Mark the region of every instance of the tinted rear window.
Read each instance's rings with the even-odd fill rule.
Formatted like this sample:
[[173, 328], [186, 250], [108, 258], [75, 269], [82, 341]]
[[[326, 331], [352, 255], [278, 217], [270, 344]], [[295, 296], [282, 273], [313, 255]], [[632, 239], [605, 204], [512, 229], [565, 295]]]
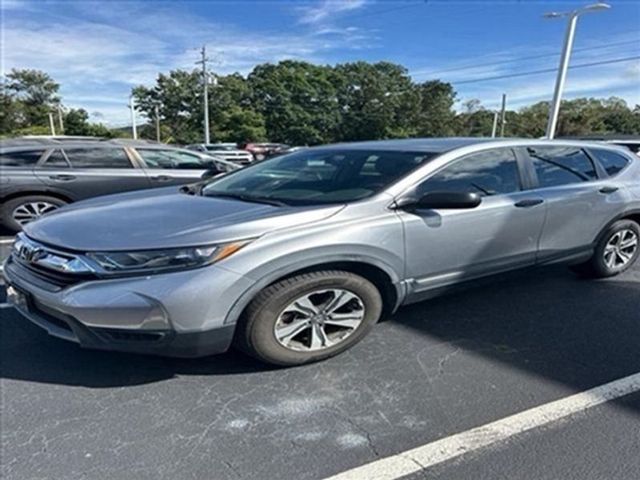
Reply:
[[538, 178], [539, 186], [543, 188], [591, 181], [598, 178], [597, 172], [591, 160], [582, 149], [574, 147], [530, 147], [526, 149], [532, 159]]
[[32, 150], [30, 151], [8, 152], [0, 153], [0, 166], [19, 167], [32, 167], [38, 162], [45, 150]]
[[591, 149], [591, 151], [603, 167], [609, 176], [615, 175], [624, 169], [629, 163], [628, 159], [622, 155], [609, 150], [599, 149]]

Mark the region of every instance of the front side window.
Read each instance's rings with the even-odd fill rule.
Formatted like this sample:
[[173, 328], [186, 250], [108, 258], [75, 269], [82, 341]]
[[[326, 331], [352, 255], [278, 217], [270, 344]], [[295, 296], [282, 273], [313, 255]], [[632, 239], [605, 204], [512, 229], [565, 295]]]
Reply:
[[623, 155], [608, 150], [600, 149], [590, 149], [590, 150], [600, 163], [609, 176], [614, 176], [625, 168], [629, 162]]
[[597, 179], [598, 177], [594, 164], [582, 149], [574, 147], [544, 147], [526, 148], [532, 161], [538, 178], [539, 187], [543, 188], [591, 181]]
[[4, 152], [0, 153], [0, 166], [9, 167], [31, 167], [35, 166], [43, 154], [45, 150], [28, 150], [30, 151]]
[[73, 168], [93, 169], [98, 168], [112, 169], [133, 168], [124, 149], [120, 148], [65, 148], [66, 155]]
[[190, 154], [183, 152], [171, 150], [151, 149], [143, 149], [141, 148], [137, 150], [147, 167], [153, 169], [205, 169], [208, 167], [206, 162], [202, 160], [199, 156]]
[[204, 196], [239, 196], [274, 200], [289, 204], [317, 204], [349, 202], [369, 197], [381, 191], [434, 156], [434, 153], [419, 152], [380, 151], [330, 148], [332, 149], [304, 150], [266, 160], [212, 181], [202, 190]]
[[484, 196], [488, 196], [513, 193], [520, 190], [520, 182], [516, 157], [511, 149], [504, 148], [485, 151], [470, 155], [447, 166], [424, 182], [418, 188], [417, 193], [421, 196], [430, 192], [445, 192], [474, 193]]

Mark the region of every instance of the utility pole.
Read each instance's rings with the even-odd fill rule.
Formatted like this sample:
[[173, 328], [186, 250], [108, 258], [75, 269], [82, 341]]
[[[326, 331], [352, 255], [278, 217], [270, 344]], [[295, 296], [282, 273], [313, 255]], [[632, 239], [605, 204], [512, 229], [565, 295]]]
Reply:
[[49, 123], [51, 135], [54, 136], [56, 135], [54, 121], [53, 113], [49, 112], [48, 117], [49, 115]]
[[57, 108], [59, 124], [60, 133], [63, 134], [64, 130], [64, 125], [63, 121], [62, 108], [60, 104], [58, 104]]
[[208, 96], [208, 78], [207, 65], [208, 59], [206, 56], [206, 45], [203, 45], [201, 52], [201, 60], [195, 63], [198, 64], [202, 64], [203, 86], [204, 130], [204, 143], [209, 145], [210, 141], [209, 120]]
[[575, 33], [578, 18], [581, 14], [609, 9], [610, 5], [603, 3], [595, 3], [573, 11], [560, 13], [556, 12], [551, 12], [544, 15], [545, 18], [557, 18], [570, 17], [566, 28], [564, 44], [555, 85], [554, 93], [552, 102], [550, 106], [548, 122], [546, 132], [546, 136], [549, 140], [554, 138], [557, 125], [558, 116], [569, 64]]
[[501, 122], [500, 137], [504, 137], [505, 126], [506, 122], [506, 100], [507, 96], [504, 92], [502, 96], [501, 117]]
[[157, 142], [160, 142], [160, 126], [159, 113], [159, 109], [158, 105], [155, 105], [155, 118], [156, 134], [156, 138]]
[[135, 110], [135, 106], [133, 94], [129, 96], [129, 106], [131, 113], [132, 132], [132, 136], [134, 140], [138, 138], [137, 135], [136, 117]]
[[496, 110], [494, 113], [492, 129], [491, 138], [496, 138], [498, 120], [499, 114]]

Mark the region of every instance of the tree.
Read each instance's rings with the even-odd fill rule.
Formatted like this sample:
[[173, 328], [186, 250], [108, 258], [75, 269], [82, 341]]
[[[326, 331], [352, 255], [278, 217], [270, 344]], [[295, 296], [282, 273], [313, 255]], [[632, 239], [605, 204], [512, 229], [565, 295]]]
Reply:
[[135, 98], [136, 109], [142, 112], [151, 122], [155, 121], [155, 110], [158, 106], [161, 124], [168, 128], [171, 137], [178, 143], [195, 143], [203, 140], [203, 120], [201, 74], [197, 69], [190, 72], [183, 70], [173, 70], [168, 75], [162, 74], [158, 75], [155, 86], [151, 87], [139, 86], [133, 89], [133, 94]]
[[109, 138], [113, 136], [111, 131], [106, 127], [100, 124], [90, 123], [88, 120], [90, 115], [83, 109], [69, 109], [64, 116], [64, 135], [92, 136], [105, 137]]
[[284, 61], [275, 65], [265, 64], [257, 66], [248, 77], [249, 86], [252, 92], [253, 107], [264, 117], [267, 135], [271, 141], [282, 142], [298, 145], [311, 145], [330, 142], [335, 138], [340, 118], [336, 102], [336, 92], [330, 67], [318, 66], [306, 62]]
[[490, 136], [492, 131], [494, 115], [492, 111], [486, 110], [481, 104], [480, 100], [476, 99], [470, 99], [463, 103], [463, 112], [457, 115], [456, 120], [457, 125], [456, 130], [458, 135], [475, 137], [480, 136]]
[[33, 126], [46, 126], [48, 122], [48, 114], [61, 103], [58, 95], [59, 85], [46, 73], [38, 70], [26, 69], [13, 69], [6, 76], [2, 96], [8, 95], [12, 100], [11, 109], [13, 113], [11, 124], [11, 128], [23, 128]]
[[418, 116], [417, 135], [424, 137], [438, 137], [454, 135], [456, 130], [456, 124], [455, 120], [456, 114], [453, 108], [456, 94], [452, 85], [438, 80], [423, 82], [417, 86], [420, 96], [420, 106]]
[[404, 67], [388, 62], [380, 62], [373, 64], [362, 62], [356, 62], [338, 65], [334, 68], [335, 74], [333, 78], [336, 84], [337, 101], [341, 114], [341, 119], [338, 139], [345, 141], [409, 137], [415, 135], [417, 130], [420, 95]]

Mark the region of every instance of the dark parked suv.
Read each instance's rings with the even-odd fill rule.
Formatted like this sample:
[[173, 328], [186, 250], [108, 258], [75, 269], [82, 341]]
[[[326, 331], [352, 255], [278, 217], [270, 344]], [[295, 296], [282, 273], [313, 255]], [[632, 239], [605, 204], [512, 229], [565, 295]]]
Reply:
[[0, 142], [0, 224], [17, 232], [27, 223], [68, 203], [91, 197], [135, 190], [189, 183], [199, 180], [205, 172], [209, 175], [239, 168], [232, 163], [207, 155], [143, 141], [70, 141], [60, 142], [54, 139], [14, 139]]

